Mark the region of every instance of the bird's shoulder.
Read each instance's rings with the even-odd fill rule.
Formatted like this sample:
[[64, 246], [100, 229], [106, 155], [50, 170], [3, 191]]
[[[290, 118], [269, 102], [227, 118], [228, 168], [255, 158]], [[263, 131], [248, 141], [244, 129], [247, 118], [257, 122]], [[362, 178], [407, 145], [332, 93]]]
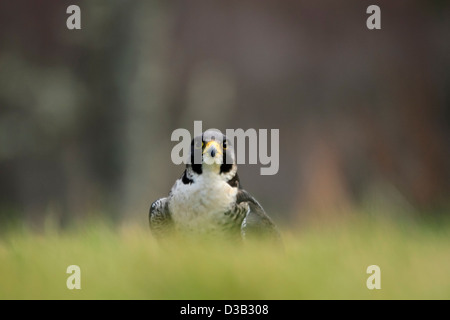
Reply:
[[241, 233], [244, 238], [269, 238], [278, 241], [282, 238], [275, 224], [269, 216], [265, 211], [259, 202], [246, 190], [242, 188], [238, 190], [236, 204], [247, 203], [249, 207], [248, 213], [242, 222], [241, 227]]
[[152, 203], [150, 207], [149, 214], [149, 224], [152, 231], [156, 236], [160, 236], [167, 232], [171, 227], [173, 223], [171, 214], [169, 209], [168, 202], [168, 198], [160, 198]]

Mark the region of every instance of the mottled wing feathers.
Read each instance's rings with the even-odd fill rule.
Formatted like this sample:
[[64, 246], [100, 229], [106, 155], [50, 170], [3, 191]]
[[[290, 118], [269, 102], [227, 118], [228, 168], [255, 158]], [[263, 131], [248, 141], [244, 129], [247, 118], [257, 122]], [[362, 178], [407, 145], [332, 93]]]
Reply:
[[167, 198], [162, 198], [157, 200], [151, 205], [149, 215], [149, 220], [150, 228], [153, 234], [158, 238], [163, 237], [170, 233], [173, 227], [173, 221], [168, 207], [168, 203]]
[[274, 223], [266, 213], [262, 207], [248, 192], [243, 189], [240, 189], [237, 194], [237, 204], [246, 202], [249, 206], [249, 210], [241, 225], [241, 234], [244, 239], [257, 238], [272, 238], [277, 241], [280, 240], [280, 234]]

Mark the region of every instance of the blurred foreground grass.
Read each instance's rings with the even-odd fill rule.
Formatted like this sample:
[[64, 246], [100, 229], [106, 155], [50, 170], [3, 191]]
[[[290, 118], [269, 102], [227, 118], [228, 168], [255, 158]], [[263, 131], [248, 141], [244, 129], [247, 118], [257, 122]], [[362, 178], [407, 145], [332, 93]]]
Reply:
[[[450, 299], [450, 225], [428, 226], [387, 222], [352, 221], [344, 224], [324, 227], [316, 226], [283, 233], [285, 246], [284, 252], [265, 244], [250, 244], [243, 246], [208, 241], [191, 243], [174, 240], [162, 246], [154, 241], [146, 226], [123, 225], [118, 227], [106, 226], [98, 222], [61, 232], [51, 228], [45, 232], [33, 232], [21, 229], [10, 231], [0, 237], [0, 299], [423, 299]], [[366, 286], [366, 268], [373, 263], [381, 267], [381, 290], [368, 290]], [[68, 290], [66, 286], [66, 268], [73, 264], [81, 266], [81, 290]]]

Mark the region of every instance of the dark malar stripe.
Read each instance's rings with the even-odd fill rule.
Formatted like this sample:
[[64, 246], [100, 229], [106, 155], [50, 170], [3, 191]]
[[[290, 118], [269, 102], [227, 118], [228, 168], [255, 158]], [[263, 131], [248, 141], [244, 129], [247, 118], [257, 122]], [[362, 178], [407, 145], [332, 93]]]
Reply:
[[231, 164], [225, 164], [225, 163], [221, 165], [220, 169], [220, 173], [225, 173], [229, 172], [232, 169], [233, 165]]
[[193, 171], [197, 173], [198, 174], [202, 174], [202, 164], [192, 164], [192, 167]]
[[183, 184], [192, 184], [193, 182], [193, 180], [188, 178], [186, 172], [186, 171], [185, 169], [183, 176], [182, 175], [182, 180]]

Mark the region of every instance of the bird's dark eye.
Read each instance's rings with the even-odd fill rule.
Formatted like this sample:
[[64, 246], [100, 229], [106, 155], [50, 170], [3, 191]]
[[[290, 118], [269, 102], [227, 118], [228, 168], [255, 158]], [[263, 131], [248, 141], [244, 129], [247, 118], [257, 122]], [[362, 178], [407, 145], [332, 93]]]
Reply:
[[226, 150], [228, 146], [226, 141], [223, 141], [222, 146], [224, 150]]

